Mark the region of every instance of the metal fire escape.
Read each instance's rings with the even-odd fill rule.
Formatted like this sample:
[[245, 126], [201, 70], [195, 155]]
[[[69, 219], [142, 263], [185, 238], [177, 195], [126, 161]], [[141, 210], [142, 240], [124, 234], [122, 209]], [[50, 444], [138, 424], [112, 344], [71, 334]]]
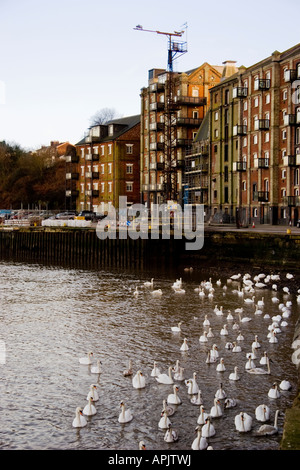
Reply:
[[[140, 24], [134, 28], [136, 30], [150, 32], [167, 36], [168, 38], [168, 54], [167, 75], [165, 85], [164, 129], [164, 166], [163, 170], [164, 188], [163, 195], [165, 203], [178, 200], [177, 181], [177, 167], [178, 163], [177, 156], [177, 115], [178, 105], [176, 101], [175, 90], [175, 84], [173, 66], [173, 61], [180, 56], [187, 52], [187, 41], [174, 41], [173, 37], [177, 38], [182, 37], [185, 31], [164, 32], [144, 29]], [[187, 27], [185, 23], [185, 28]]]

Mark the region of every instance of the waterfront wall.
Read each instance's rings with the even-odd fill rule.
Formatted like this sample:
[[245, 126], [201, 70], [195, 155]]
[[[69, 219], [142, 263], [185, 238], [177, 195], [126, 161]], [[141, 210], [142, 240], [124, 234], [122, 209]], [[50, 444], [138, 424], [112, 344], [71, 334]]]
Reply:
[[277, 269], [298, 269], [300, 257], [300, 234], [287, 234], [210, 230], [205, 232], [204, 245], [201, 250], [186, 250], [186, 239], [140, 239], [134, 240], [129, 237], [125, 239], [110, 239], [100, 240], [97, 236], [94, 229], [79, 229], [61, 228], [57, 229], [33, 228], [15, 230], [0, 230], [0, 257], [12, 259], [59, 263], [76, 267], [90, 268], [127, 268], [148, 269], [167, 266], [171, 268], [178, 266], [221, 266], [226, 262], [242, 264], [255, 267], [273, 267]]

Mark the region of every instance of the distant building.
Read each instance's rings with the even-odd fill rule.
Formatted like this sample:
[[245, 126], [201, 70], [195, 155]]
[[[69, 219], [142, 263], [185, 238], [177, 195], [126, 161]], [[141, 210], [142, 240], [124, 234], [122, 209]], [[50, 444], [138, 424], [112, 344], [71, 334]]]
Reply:
[[186, 150], [190, 148], [196, 136], [202, 121], [209, 107], [210, 94], [209, 89], [220, 82], [224, 66], [213, 66], [205, 63], [199, 67], [184, 73], [176, 72], [169, 73], [162, 69], [153, 69], [149, 71], [148, 86], [141, 89], [141, 199], [150, 209], [153, 202], [158, 204], [171, 200], [182, 203], [183, 195], [183, 180]]
[[112, 120], [104, 124], [92, 126], [82, 140], [76, 144], [76, 169], [68, 175], [69, 179], [76, 181], [76, 193], [66, 191], [69, 198], [73, 193], [76, 198], [76, 211], [88, 210], [106, 212], [111, 204], [118, 210], [119, 204], [119, 196], [127, 196], [128, 206], [140, 202], [140, 115], [136, 115]]
[[210, 134], [210, 185], [208, 195], [208, 201], [214, 221], [233, 222], [240, 224], [266, 223], [275, 224], [295, 224], [300, 216], [299, 181], [300, 153], [300, 43], [282, 53], [276, 51], [269, 57], [249, 67], [240, 67], [236, 73], [227, 78], [225, 77], [214, 87], [210, 90], [211, 98], [210, 120], [209, 124]]

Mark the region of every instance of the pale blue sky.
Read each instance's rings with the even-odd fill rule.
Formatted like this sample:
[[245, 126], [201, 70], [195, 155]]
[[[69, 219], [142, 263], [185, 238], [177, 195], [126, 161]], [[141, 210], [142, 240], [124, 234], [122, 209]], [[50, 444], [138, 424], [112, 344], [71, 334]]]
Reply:
[[298, 22], [300, 7], [299, 0], [276, 0], [222, 1], [206, 2], [199, 0], [147, 0], [0, 0], [0, 140], [19, 144], [25, 148], [32, 149], [49, 144], [51, 140], [68, 141], [74, 144], [81, 139], [90, 124], [90, 118], [98, 110], [105, 107], [114, 108], [119, 115], [127, 116], [140, 113], [140, 89], [148, 84], [148, 69], [167, 67], [167, 38], [158, 34], [135, 31], [134, 27], [139, 23], [146, 29], [171, 32], [180, 29], [187, 22], [187, 40], [188, 52], [174, 62], [175, 70], [184, 71], [199, 66], [206, 61], [213, 65], [221, 65], [224, 60], [236, 60], [238, 65], [249, 66], [267, 57], [275, 50], [283, 51], [300, 42]]

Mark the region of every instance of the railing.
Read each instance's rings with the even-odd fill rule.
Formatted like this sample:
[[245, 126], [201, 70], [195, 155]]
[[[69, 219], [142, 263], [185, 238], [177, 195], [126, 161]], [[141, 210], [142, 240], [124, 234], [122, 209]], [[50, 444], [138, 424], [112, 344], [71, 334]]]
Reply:
[[248, 88], [246, 87], [235, 87], [233, 90], [233, 98], [243, 98], [247, 97], [248, 92]]
[[177, 120], [177, 125], [182, 125], [198, 127], [201, 125], [202, 121], [202, 119], [198, 118], [192, 118], [182, 117], [178, 117]]
[[256, 79], [254, 82], [254, 90], [268, 90], [270, 88], [271, 84], [271, 83], [270, 79]]
[[238, 161], [233, 163], [233, 171], [246, 171], [247, 167], [247, 162], [245, 161]]
[[196, 106], [203, 106], [207, 104], [207, 98], [205, 97], [195, 97], [185, 96], [179, 95], [181, 96], [175, 96], [174, 101], [178, 104], [184, 104]]
[[256, 119], [254, 122], [254, 130], [269, 130], [270, 126], [270, 120], [268, 119]]
[[269, 158], [255, 158], [254, 161], [254, 167], [257, 168], [269, 168]]
[[66, 173], [66, 179], [68, 180], [72, 179], [73, 180], [78, 180], [79, 176], [79, 173]]
[[245, 125], [235, 125], [233, 128], [233, 136], [246, 135], [247, 133], [247, 126]]
[[295, 69], [289, 69], [284, 72], [284, 81], [287, 82], [292, 82], [296, 80], [297, 78], [297, 70]]
[[254, 192], [254, 201], [263, 202], [269, 202], [269, 192], [267, 191], [256, 191], [258, 192]]
[[297, 166], [297, 162], [296, 155], [291, 155], [283, 157], [283, 160], [284, 166], [293, 167]]

